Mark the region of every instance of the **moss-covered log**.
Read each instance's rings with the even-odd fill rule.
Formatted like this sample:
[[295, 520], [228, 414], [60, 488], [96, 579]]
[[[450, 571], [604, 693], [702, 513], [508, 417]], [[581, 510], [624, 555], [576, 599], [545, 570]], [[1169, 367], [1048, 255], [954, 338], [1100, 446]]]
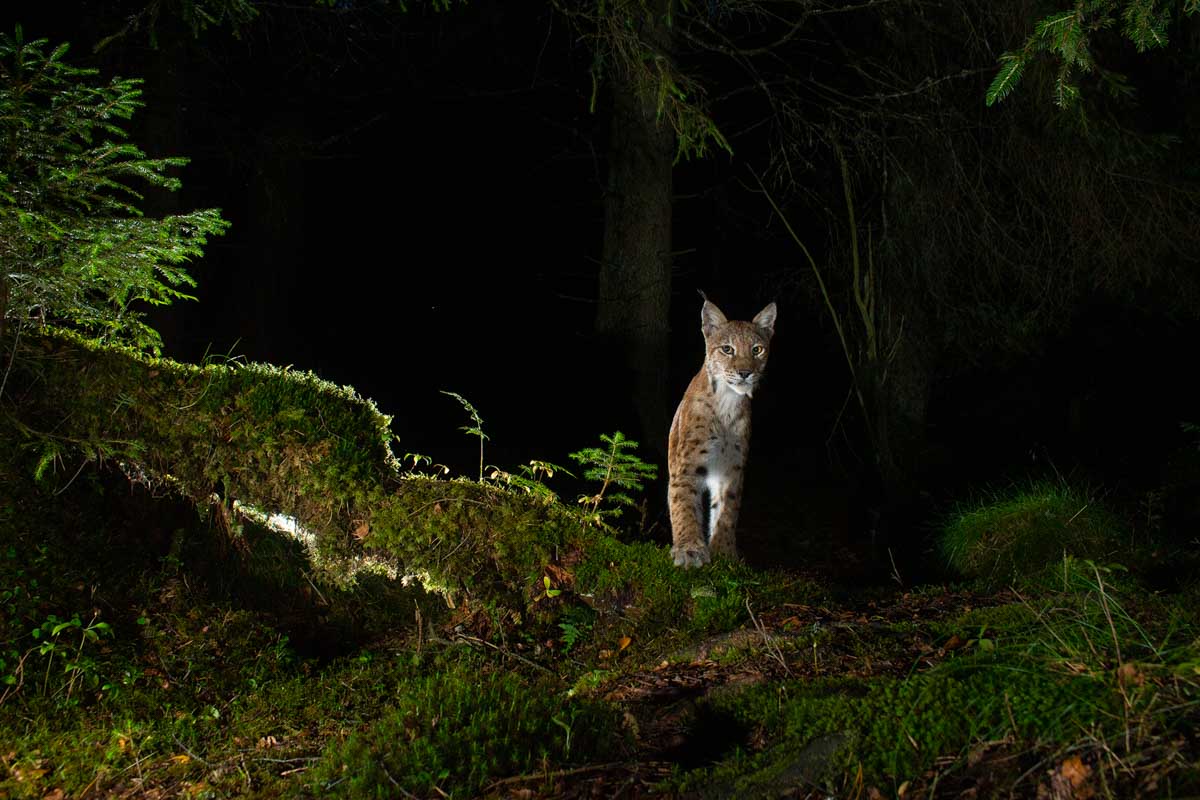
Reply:
[[194, 366], [146, 356], [130, 350], [92, 345], [68, 334], [23, 341], [2, 399], [4, 425], [39, 456], [44, 466], [70, 458], [117, 462], [131, 474], [170, 484], [201, 506], [215, 505], [228, 516], [236, 504], [292, 517], [309, 536], [317, 562], [329, 578], [344, 582], [371, 555], [448, 591], [523, 591], [523, 581], [582, 531], [580, 521], [558, 506], [480, 483], [442, 480], [403, 473], [390, 449], [390, 419], [349, 387], [338, 387], [313, 375], [267, 365], [230, 362]]

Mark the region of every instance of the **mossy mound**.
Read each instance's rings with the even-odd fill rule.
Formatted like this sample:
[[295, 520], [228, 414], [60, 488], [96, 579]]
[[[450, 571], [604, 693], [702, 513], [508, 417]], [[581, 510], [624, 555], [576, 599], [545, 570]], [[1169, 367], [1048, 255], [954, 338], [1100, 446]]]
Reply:
[[1066, 556], [1101, 561], [1108, 559], [1124, 545], [1122, 527], [1117, 519], [1084, 493], [1060, 483], [1036, 483], [1027, 487], [1004, 492], [976, 505], [956, 511], [938, 534], [938, 548], [948, 565], [964, 576], [976, 580], [983, 589], [992, 590], [1017, 582], [1036, 580]]

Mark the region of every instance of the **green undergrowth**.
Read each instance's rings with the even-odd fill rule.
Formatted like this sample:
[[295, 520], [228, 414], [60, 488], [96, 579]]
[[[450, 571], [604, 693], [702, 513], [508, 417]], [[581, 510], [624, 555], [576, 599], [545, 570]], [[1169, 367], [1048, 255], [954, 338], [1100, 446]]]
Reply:
[[932, 627], [946, 636], [956, 635], [982, 649], [1000, 651], [1008, 656], [1080, 674], [1099, 676], [1118, 671], [1177, 673], [1187, 679], [1200, 676], [1195, 670], [1200, 636], [1200, 612], [1186, 594], [1164, 595], [1148, 591], [1118, 565], [1106, 566], [1067, 556], [1055, 567], [1056, 581], [1045, 580], [1026, 593], [1013, 592], [1017, 600], [969, 611], [947, 624]]
[[239, 796], [267, 792], [269, 796], [394, 796], [398, 786], [425, 798], [444, 794], [466, 798], [491, 781], [620, 756], [625, 745], [618, 710], [599, 701], [569, 697], [558, 679], [516, 669], [461, 647], [391, 655], [368, 652], [342, 657], [322, 666], [296, 659], [266, 628], [254, 631], [261, 639], [214, 639], [230, 629], [222, 619], [207, 626], [201, 647], [221, 648], [221, 659], [243, 662], [228, 674], [199, 658], [191, 663], [191, 672], [167, 677], [166, 669], [144, 667], [134, 658], [125, 671], [154, 669], [152, 678], [104, 699], [62, 709], [34, 700], [0, 715], [0, 735], [8, 747], [0, 764], [0, 793], [13, 797], [39, 797], [59, 789], [67, 796], [136, 794], [149, 787], [173, 795]]

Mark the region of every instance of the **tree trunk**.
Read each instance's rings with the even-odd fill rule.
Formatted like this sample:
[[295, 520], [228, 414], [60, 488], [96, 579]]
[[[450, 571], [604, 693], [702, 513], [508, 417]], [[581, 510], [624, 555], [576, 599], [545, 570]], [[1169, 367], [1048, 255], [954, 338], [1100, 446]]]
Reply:
[[249, 261], [244, 268], [244, 291], [254, 302], [252, 318], [241, 320], [241, 335], [254, 357], [268, 361], [291, 361], [294, 351], [284, 332], [292, 329], [291, 303], [305, 260], [304, 154], [312, 139], [305, 114], [295, 109], [274, 109], [260, 128], [256, 143], [254, 171], [248, 188], [251, 219], [246, 234], [252, 242], [245, 252]]
[[[664, 454], [670, 411], [667, 394], [668, 320], [671, 272], [672, 170], [677, 140], [672, 126], [658, 119], [655, 94], [651, 87], [640, 85], [634, 75], [616, 75], [613, 80], [613, 111], [605, 208], [605, 229], [598, 289], [597, 334], [627, 369], [626, 378], [640, 424], [642, 441]], [[665, 20], [669, 2], [658, 0], [647, 14], [643, 37], [667, 53], [671, 34]]]
[[906, 320], [904, 336], [886, 364], [876, 361], [860, 365], [858, 373], [859, 384], [865, 396], [866, 412], [870, 417], [869, 430], [879, 483], [864, 501], [873, 509], [874, 520], [870, 524], [874, 534], [881, 534], [887, 539], [886, 530], [894, 525], [906, 531], [919, 504], [919, 492], [924, 486], [932, 464], [926, 425], [932, 378], [933, 355], [924, 336], [924, 315], [914, 308]]
[[874, 419], [876, 456], [885, 494], [890, 504], [905, 505], [918, 489], [923, 466], [922, 461], [926, 443], [925, 427], [930, 385], [928, 370], [919, 357], [903, 352], [902, 346], [884, 374], [877, 364], [867, 372]]

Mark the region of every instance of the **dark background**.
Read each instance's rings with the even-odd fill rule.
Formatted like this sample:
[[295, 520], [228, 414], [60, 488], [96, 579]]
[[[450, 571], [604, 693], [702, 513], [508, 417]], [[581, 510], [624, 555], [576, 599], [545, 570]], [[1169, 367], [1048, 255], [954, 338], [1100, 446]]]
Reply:
[[[593, 334], [608, 120], [603, 96], [592, 113], [589, 49], [548, 6], [478, 1], [438, 14], [418, 7], [403, 15], [387, 4], [262, 4], [259, 18], [237, 32], [220, 26], [193, 36], [165, 4], [153, 24], [135, 3], [53, 3], [6, 8], [6, 30], [20, 22], [27, 37], [73, 42], [72, 59], [111, 74], [145, 76], [147, 107], [133, 125], [134, 138], [151, 154], [190, 156], [177, 197], [148, 197], [149, 212], [217, 206], [233, 226], [193, 267], [198, 299], [155, 316], [168, 356], [191, 362], [213, 355], [289, 365], [356, 388], [394, 418], [398, 454], [418, 451], [469, 475], [477, 443], [456, 429], [469, 419], [444, 389], [465, 395], [485, 417], [486, 461], [510, 468], [535, 457], [566, 464], [567, 454], [618, 428], [639, 437], [633, 404], [611, 352]], [[1179, 422], [1200, 419], [1196, 390], [1196, 317], [1169, 301], [1176, 288], [1147, 282], [1142, 289], [1082, 292], [1065, 322], [1020, 354], [990, 352], [937, 362], [926, 423], [930, 446], [919, 481], [925, 512], [969, 486], [996, 485], [1026, 474], [1064, 474], [1130, 501], [1168, 481], [1174, 458], [1195, 449]], [[750, 496], [774, 526], [784, 525], [799, 495], [834, 493], [845, 506], [851, 536], [873, 526], [870, 508], [887, 506], [871, 489], [871, 455], [855, 431], [847, 368], [806, 264], [753, 184], [770, 163], [770, 140], [755, 140], [735, 101], [714, 119], [731, 137], [735, 151], [676, 165], [670, 394], [677, 398], [702, 360], [699, 289], [733, 318], [748, 318], [773, 299], [781, 309], [767, 383], [756, 399]], [[1131, 119], [1147, 128], [1183, 131], [1185, 148], [1195, 115], [1189, 75], [1165, 60], [1119, 53], [1144, 88]], [[788, 214], [821, 263], [835, 249], [829, 207], [799, 191], [788, 196]], [[815, 143], [797, 183], [818, 195], [838, 186], [833, 155]], [[982, 100], [991, 72], [964, 78], [962, 91]], [[96, 43], [124, 29], [125, 34], [95, 52]], [[953, 55], [939, 67], [953, 75]], [[831, 40], [847, 31], [824, 27]]]

